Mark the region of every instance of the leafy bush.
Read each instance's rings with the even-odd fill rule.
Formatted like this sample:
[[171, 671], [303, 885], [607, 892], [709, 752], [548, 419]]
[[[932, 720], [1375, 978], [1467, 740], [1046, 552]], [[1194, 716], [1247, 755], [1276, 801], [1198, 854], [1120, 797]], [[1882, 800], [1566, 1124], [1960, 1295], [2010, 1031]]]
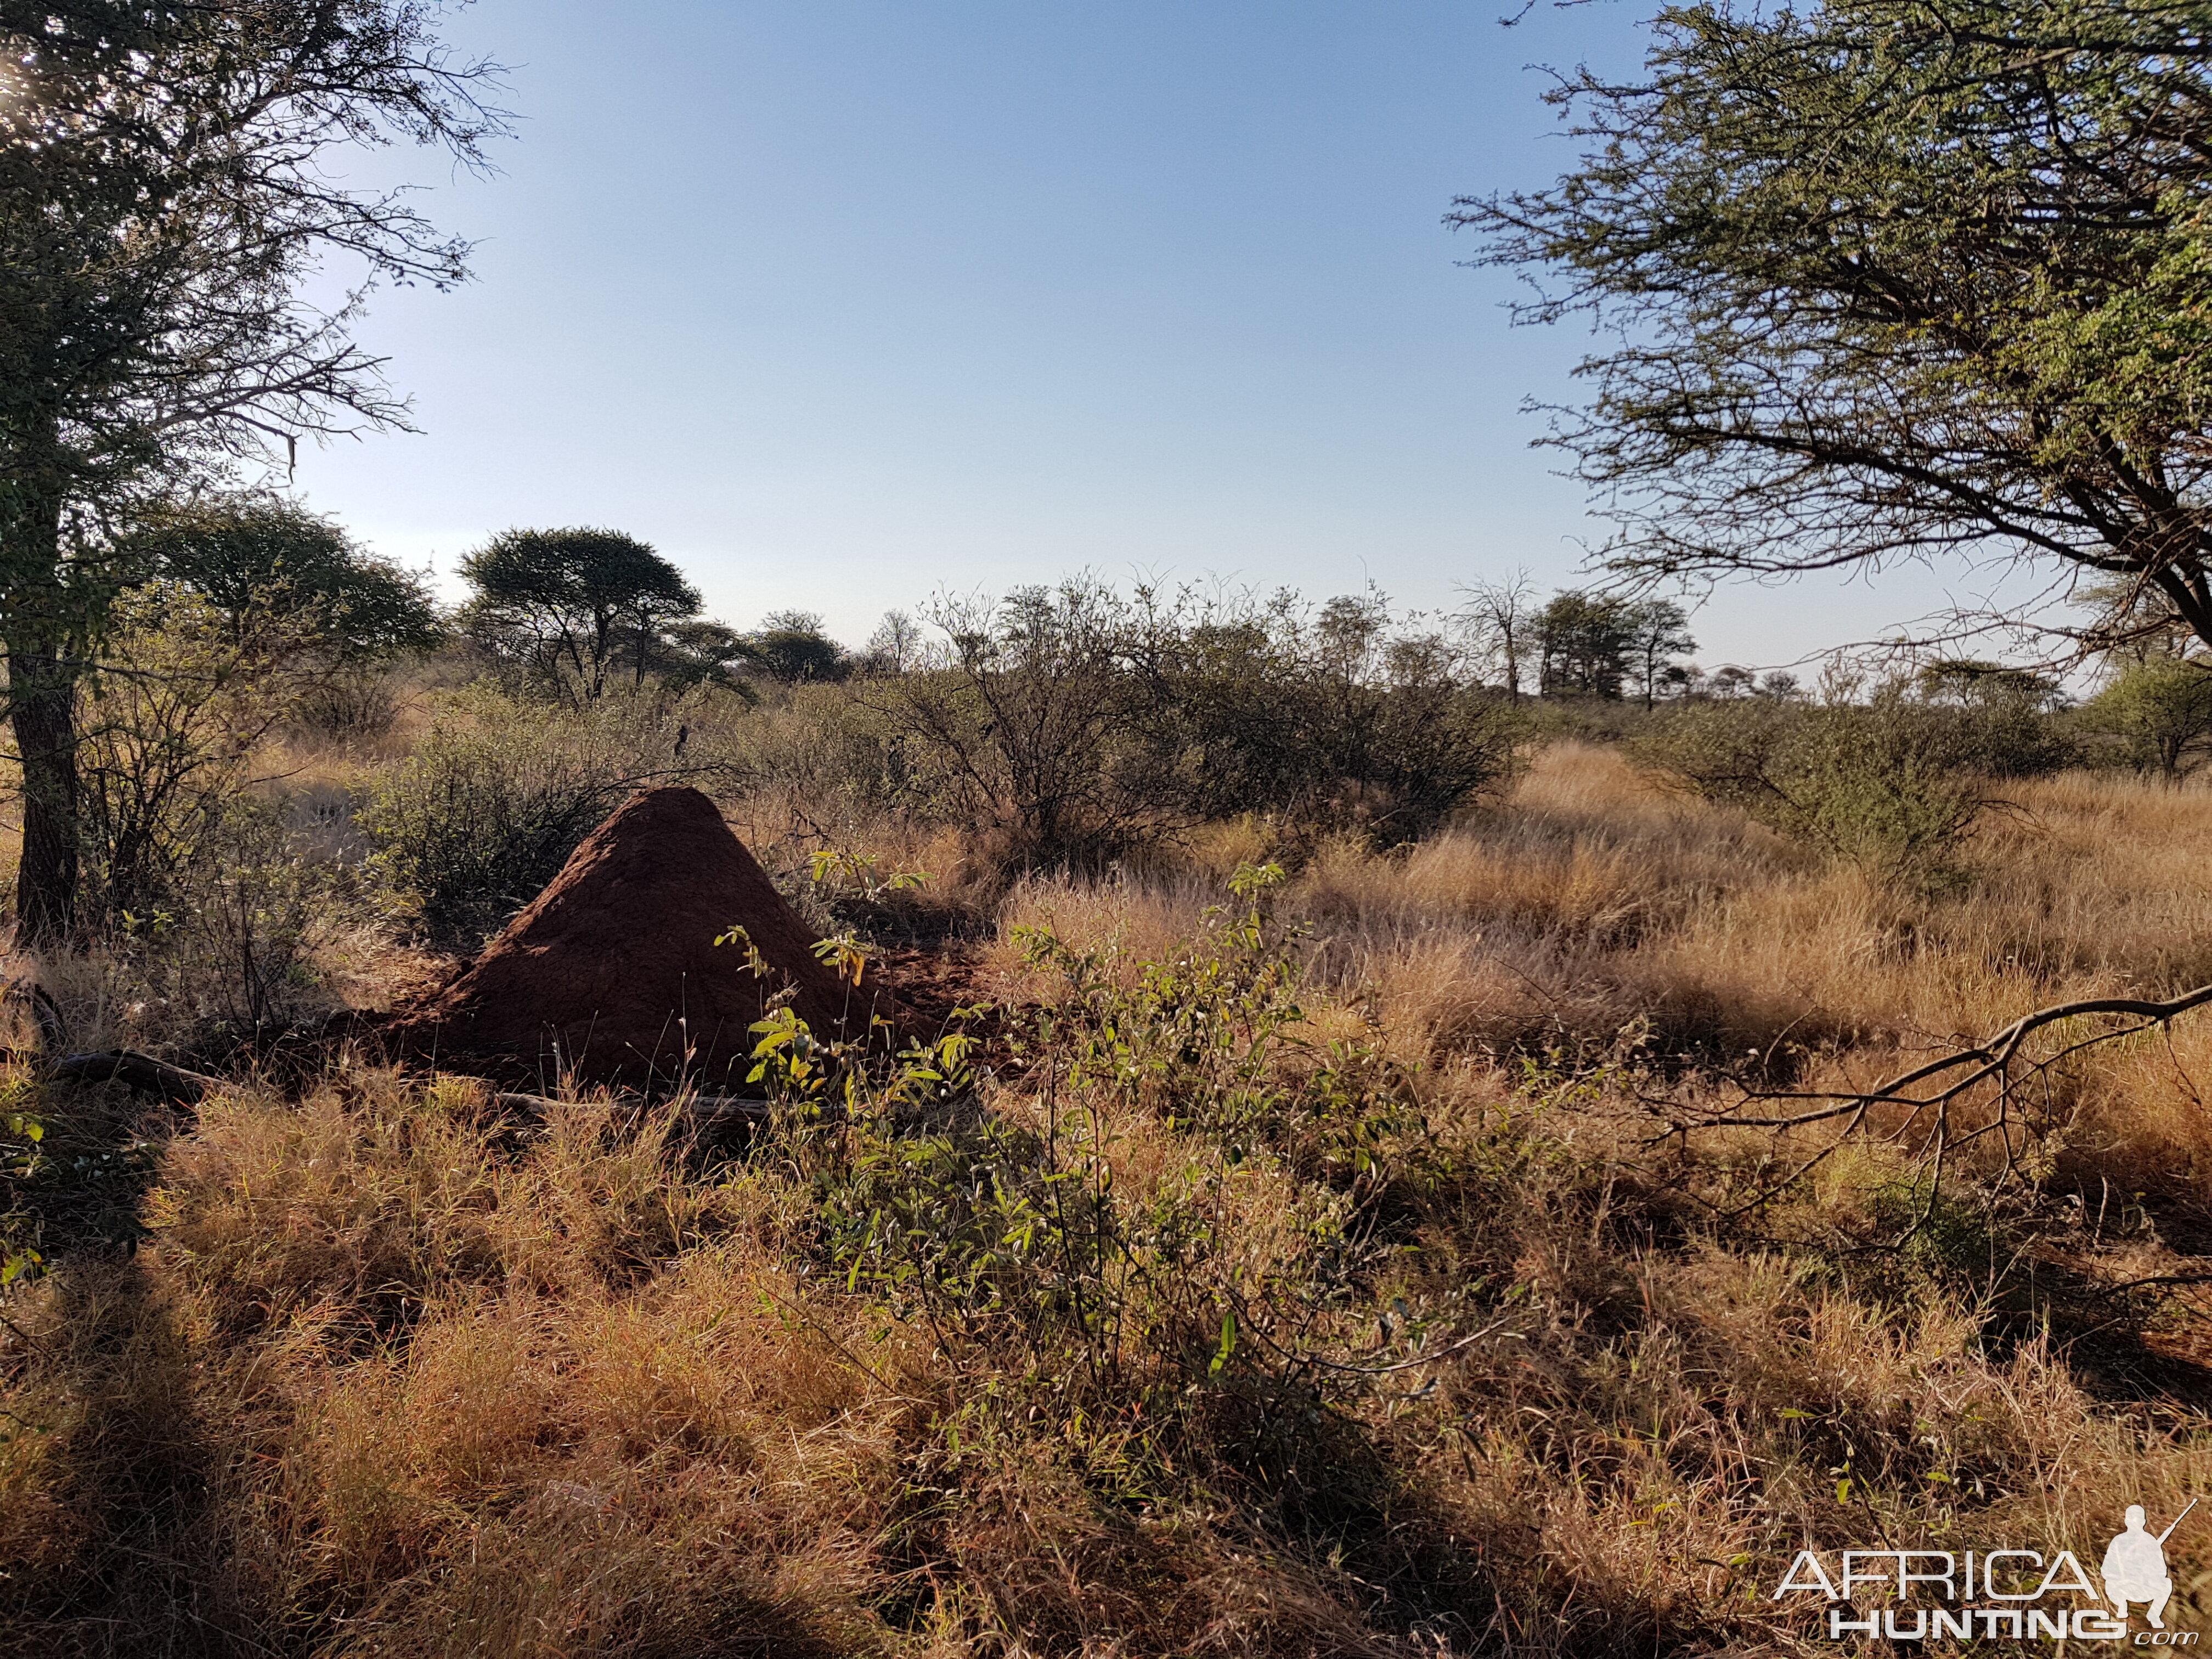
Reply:
[[2172, 779], [2184, 776], [2204, 763], [2207, 742], [2212, 742], [2212, 662], [2201, 658], [2159, 655], [2126, 667], [2080, 711], [2079, 722], [2086, 731], [2115, 739], [2118, 759], [2138, 770], [2158, 772]]
[[1960, 856], [1978, 818], [1996, 799], [1995, 781], [2052, 771], [2071, 758], [2072, 750], [2047, 714], [2018, 694], [1939, 699], [1890, 685], [1867, 702], [1814, 706], [1768, 698], [1685, 703], [1636, 735], [1629, 746], [1640, 762], [1709, 798], [1738, 805], [1759, 822], [1857, 863], [1881, 879], [1915, 885], [1944, 885], [1959, 878]]
[[556, 873], [571, 852], [628, 793], [648, 782], [715, 769], [711, 764], [688, 764], [678, 752], [684, 723], [656, 701], [608, 698], [582, 711], [518, 702], [482, 686], [454, 698], [413, 754], [372, 788], [358, 817], [377, 848], [375, 862], [434, 942], [472, 950], [531, 899]]
[[1398, 629], [1380, 594], [1338, 597], [1309, 617], [1282, 595], [1266, 607], [1205, 609], [1171, 632], [1152, 653], [1167, 728], [1182, 755], [1195, 815], [1212, 820], [1261, 813], [1307, 831], [1355, 831], [1383, 846], [1425, 836], [1481, 790], [1512, 770], [1516, 726], [1502, 702], [1476, 687], [1465, 663], [1441, 636]]
[[955, 820], [987, 825], [1006, 867], [1097, 866], [1199, 822], [1257, 813], [1303, 830], [1355, 830], [1385, 845], [1425, 834], [1512, 766], [1513, 740], [1503, 703], [1479, 690], [1443, 638], [1397, 629], [1379, 595], [1339, 598], [1310, 616], [1286, 593], [1268, 603], [1168, 601], [1145, 589], [1129, 599], [1094, 581], [1075, 580], [1054, 589], [1019, 589], [998, 602], [939, 605], [931, 617], [951, 640], [933, 665], [863, 684], [856, 695], [882, 721], [897, 786], [908, 799]]
[[2018, 778], [2047, 775], [2079, 762], [2079, 748], [2066, 721], [2057, 716], [2065, 699], [2055, 683], [2035, 672], [1972, 659], [1954, 659], [1929, 665], [1906, 686], [1892, 685], [1880, 690], [1873, 702], [1877, 708], [1893, 702], [1917, 704], [1940, 713], [1923, 734], [1954, 767], [1995, 777]]
[[[1409, 1077], [1364, 1042], [1322, 1042], [1306, 1024], [1297, 938], [1272, 924], [1267, 890], [1283, 878], [1278, 866], [1240, 868], [1231, 884], [1239, 902], [1209, 910], [1197, 935], [1167, 957], [1131, 963], [1115, 947], [1077, 950], [1047, 928], [1024, 930], [1024, 953], [1059, 992], [1015, 1022], [1014, 1042], [1049, 1061], [1050, 1080], [1033, 1121], [940, 1109], [915, 1113], [967, 1077], [968, 1038], [908, 1055], [888, 1088], [873, 1095], [849, 1088], [849, 1118], [826, 1134], [803, 1130], [793, 1163], [811, 1169], [819, 1194], [819, 1245], [836, 1282], [881, 1297], [896, 1317], [919, 1320], [954, 1360], [1019, 1355], [1018, 1381], [977, 1416], [999, 1409], [1021, 1422], [1046, 1413], [1081, 1448], [1102, 1481], [1129, 1496], [1168, 1474], [1193, 1449], [1287, 1486], [1322, 1480], [1338, 1406], [1468, 1316], [1460, 1298], [1425, 1310], [1401, 1306], [1382, 1323], [1386, 1367], [1347, 1363], [1353, 1346], [1373, 1341], [1362, 1297], [1393, 1258], [1376, 1220], [1376, 1198], [1426, 1142]], [[793, 1021], [763, 1022], [763, 1068], [772, 1085], [788, 1082]], [[1139, 1139], [1155, 1149], [1142, 1182], [1120, 1179]], [[1249, 1206], [1255, 1191], [1278, 1194], [1267, 1227], [1253, 1229]], [[818, 1095], [811, 1072], [788, 1095]]]

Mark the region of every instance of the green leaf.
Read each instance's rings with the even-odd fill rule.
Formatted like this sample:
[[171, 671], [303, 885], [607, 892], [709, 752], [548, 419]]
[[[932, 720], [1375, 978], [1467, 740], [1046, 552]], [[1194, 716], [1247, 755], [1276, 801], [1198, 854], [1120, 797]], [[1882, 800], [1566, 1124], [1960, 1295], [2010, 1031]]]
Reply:
[[1209, 1365], [1209, 1376], [1218, 1376], [1234, 1352], [1237, 1338], [1234, 1311], [1224, 1311], [1218, 1349]]

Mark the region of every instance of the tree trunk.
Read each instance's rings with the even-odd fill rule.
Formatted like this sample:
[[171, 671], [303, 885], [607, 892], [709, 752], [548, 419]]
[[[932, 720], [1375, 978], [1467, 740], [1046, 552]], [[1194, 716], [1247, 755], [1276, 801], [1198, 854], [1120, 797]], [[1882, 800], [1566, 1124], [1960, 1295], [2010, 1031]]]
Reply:
[[75, 932], [79, 868], [79, 793], [75, 697], [79, 672], [66, 619], [70, 599], [60, 578], [63, 496], [52, 482], [58, 440], [51, 429], [18, 449], [0, 523], [0, 637], [4, 637], [9, 714], [21, 768], [21, 836], [15, 893], [19, 942], [39, 946], [61, 943]]
[[79, 790], [74, 700], [76, 674], [64, 651], [29, 648], [11, 639], [9, 662], [11, 722], [22, 767], [21, 842], [15, 890], [20, 940], [37, 946], [58, 944], [75, 930], [79, 872]]

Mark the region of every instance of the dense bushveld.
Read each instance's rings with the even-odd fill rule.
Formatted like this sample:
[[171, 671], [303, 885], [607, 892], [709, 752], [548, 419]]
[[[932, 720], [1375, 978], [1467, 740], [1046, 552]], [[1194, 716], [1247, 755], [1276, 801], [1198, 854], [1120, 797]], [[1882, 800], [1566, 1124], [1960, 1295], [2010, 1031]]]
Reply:
[[[1757, 708], [1716, 744], [1695, 718], [1606, 743], [1556, 713], [1484, 727], [1485, 788], [1399, 834], [1357, 804], [1239, 813], [1114, 811], [1112, 856], [1050, 860], [966, 797], [994, 779], [940, 775], [928, 811], [910, 741], [886, 781], [884, 685], [787, 687], [752, 707], [711, 687], [560, 710], [433, 665], [368, 696], [373, 720], [193, 714], [218, 732], [159, 810], [220, 798], [154, 862], [107, 861], [144, 884], [98, 945], [39, 964], [73, 1044], [165, 1048], [240, 1079], [188, 1113], [15, 1069], [3, 1085], [11, 1281], [0, 1304], [0, 1652], [300, 1655], [1364, 1654], [1827, 1651], [1808, 1607], [1768, 1595], [1799, 1547], [2104, 1541], [2130, 1501], [2168, 1517], [2212, 1479], [2212, 1322], [2197, 1297], [2211, 1250], [2212, 1012], [2055, 1060], [2007, 1104], [2006, 1133], [1931, 1153], [1929, 1124], [1892, 1111], [1861, 1130], [1669, 1129], [1754, 1090], [1853, 1088], [2065, 998], [2173, 993], [2212, 978], [2212, 793], [2038, 763], [1920, 778], [1931, 715]], [[986, 1012], [898, 1061], [841, 1075], [768, 1064], [776, 1120], [738, 1137], [702, 1138], [681, 1109], [583, 1098], [518, 1120], [470, 1079], [410, 1077], [338, 1054], [303, 1071], [274, 1035], [407, 994], [509, 911], [633, 782], [697, 781], [824, 929], [944, 952]], [[2184, 1628], [2201, 1613], [2208, 1551], [2187, 1527], [2172, 1541]], [[186, 716], [138, 709], [108, 727], [116, 776], [143, 775], [131, 735]], [[1816, 767], [1774, 723], [1824, 719]]]

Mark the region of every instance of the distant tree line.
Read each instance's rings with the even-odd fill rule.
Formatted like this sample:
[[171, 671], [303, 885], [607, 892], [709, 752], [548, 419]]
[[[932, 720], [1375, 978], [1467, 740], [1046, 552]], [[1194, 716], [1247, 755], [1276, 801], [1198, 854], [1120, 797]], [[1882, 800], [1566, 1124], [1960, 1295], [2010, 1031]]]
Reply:
[[1561, 590], [1541, 600], [1532, 580], [1522, 571], [1504, 579], [1476, 582], [1463, 588], [1465, 603], [1459, 619], [1474, 659], [1489, 680], [1516, 704], [1526, 696], [1639, 702], [1646, 709], [1669, 697], [1789, 696], [1796, 690], [1796, 678], [1780, 671], [1760, 677], [1741, 667], [1726, 667], [1710, 674], [1680, 659], [1697, 648], [1683, 606], [1671, 599], [1575, 589]]
[[771, 612], [750, 635], [704, 617], [702, 595], [677, 567], [647, 543], [617, 530], [580, 527], [504, 531], [462, 560], [459, 572], [474, 592], [454, 618], [459, 633], [509, 666], [526, 683], [572, 703], [589, 703], [618, 685], [641, 688], [647, 679], [682, 685], [707, 683], [739, 689], [753, 676], [788, 683], [842, 680], [856, 664], [825, 632], [818, 615], [794, 611]]
[[[2061, 722], [2051, 684], [1992, 664], [1949, 663], [1862, 691], [1826, 680], [1815, 699], [1790, 673], [1698, 668], [1684, 607], [1663, 598], [1571, 588], [1542, 592], [1524, 575], [1473, 585], [1451, 613], [1405, 613], [1372, 590], [1311, 605], [1296, 596], [1123, 591], [1089, 577], [890, 612], [860, 649], [841, 645], [815, 613], [781, 610], [744, 630], [706, 615], [699, 586], [647, 541], [611, 527], [520, 528], [495, 534], [459, 562], [466, 597], [441, 607], [424, 576], [374, 556], [334, 524], [276, 495], [204, 495], [148, 507], [117, 544], [116, 568], [129, 570], [118, 672], [88, 679], [87, 877], [99, 915], [145, 913], [166, 889], [172, 808], [152, 796], [242, 763], [209, 722], [259, 685], [257, 721], [305, 717], [337, 726], [391, 692], [395, 659], [447, 647], [503, 686], [519, 710], [535, 701], [590, 720], [696, 692], [812, 702], [858, 787], [906, 810], [976, 829], [998, 868], [1100, 867], [1205, 823], [1249, 816], [1280, 846], [1347, 833], [1382, 846], [1424, 836], [1514, 774], [1542, 704], [1650, 710], [1596, 728], [1635, 738], [1650, 763], [1793, 830], [1917, 868], [1936, 869], [1986, 797], [1977, 779], [2049, 769], [2100, 732], [2103, 753], [2179, 775], [2212, 748], [2212, 701], [2185, 629], [2142, 624], [2106, 691]], [[163, 677], [204, 687], [196, 703], [143, 695]], [[1859, 783], [1885, 766], [1896, 775], [1870, 795]]]
[[[460, 562], [467, 598], [443, 611], [422, 577], [374, 557], [332, 524], [277, 497], [200, 498], [146, 514], [128, 543], [143, 596], [123, 607], [134, 626], [177, 633], [167, 656], [138, 647], [132, 674], [227, 636], [238, 659], [276, 640], [293, 665], [290, 707], [305, 710], [354, 683], [386, 686], [395, 657], [452, 644], [504, 684], [520, 720], [532, 701], [616, 723], [693, 690], [805, 702], [854, 787], [904, 810], [979, 831], [983, 854], [1000, 870], [1102, 866], [1211, 822], [1249, 817], [1285, 849], [1347, 833], [1382, 846], [1424, 836], [1513, 775], [1547, 704], [1595, 724], [1657, 772], [1894, 879], [1937, 886], [1960, 878], [1961, 848], [2006, 781], [2087, 760], [2183, 776], [2212, 756], [2212, 675], [2185, 623], [2142, 609], [2094, 696], [2073, 708], [2050, 678], [1987, 661], [1941, 660], [1900, 677], [1858, 680], [1832, 668], [1812, 695], [1790, 672], [1698, 668], [1684, 608], [1669, 599], [1574, 588], [1542, 592], [1524, 575], [1473, 585], [1454, 613], [1402, 613], [1372, 590], [1310, 605], [1291, 594], [1227, 596], [1118, 589], [1089, 577], [890, 612], [860, 650], [840, 645], [812, 612], [778, 611], [744, 631], [705, 616], [699, 588], [647, 542], [611, 528], [518, 529], [492, 537]], [[153, 823], [166, 808], [131, 795], [216, 752], [112, 717], [125, 704], [94, 679], [106, 713], [88, 728], [88, 866], [100, 914], [148, 908], [169, 878]], [[516, 863], [501, 836], [499, 865], [540, 875], [600, 804], [560, 791], [537, 852]], [[463, 870], [465, 933], [513, 896]]]

